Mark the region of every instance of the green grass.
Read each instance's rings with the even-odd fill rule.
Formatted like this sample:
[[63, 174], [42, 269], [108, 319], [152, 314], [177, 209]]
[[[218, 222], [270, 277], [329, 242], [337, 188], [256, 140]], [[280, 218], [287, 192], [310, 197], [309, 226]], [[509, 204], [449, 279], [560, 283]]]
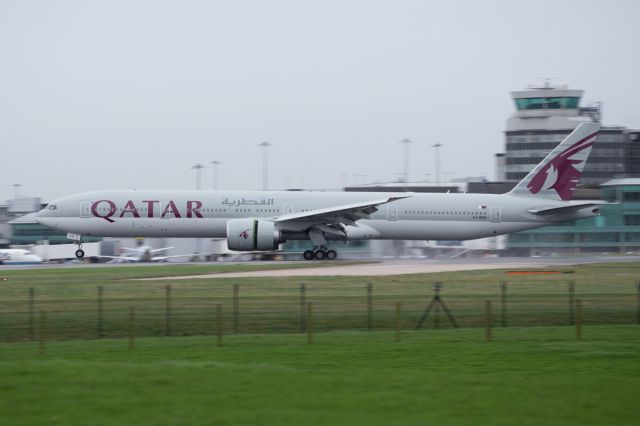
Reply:
[[[300, 330], [300, 277], [197, 279], [171, 282], [171, 334], [191, 337], [160, 338], [165, 332], [165, 281], [130, 281], [135, 278], [209, 273], [226, 269], [265, 269], [265, 265], [214, 265], [60, 269], [0, 272], [8, 281], [0, 283], [0, 425], [43, 424], [135, 424], [166, 425], [197, 424], [244, 425], [267, 424], [444, 425], [636, 424], [636, 394], [640, 387], [640, 326], [636, 325], [638, 262], [568, 267], [574, 273], [542, 276], [508, 276], [500, 270], [376, 277], [305, 277], [306, 301], [313, 302], [317, 343], [308, 346]], [[432, 295], [431, 282], [444, 281], [442, 296], [464, 329], [410, 332]], [[493, 301], [493, 324], [500, 325], [500, 284], [508, 279], [508, 328], [494, 327], [494, 342], [483, 342], [484, 300]], [[215, 347], [215, 304], [223, 304], [225, 329], [230, 334], [232, 323], [232, 286], [239, 286], [239, 335], [225, 335], [225, 347]], [[576, 342], [574, 327], [531, 327], [568, 324], [568, 281], [576, 282], [576, 296], [584, 302], [584, 341]], [[38, 312], [43, 309], [47, 314], [45, 355], [38, 354], [38, 342], [28, 342], [28, 287], [35, 288], [34, 338], [39, 336]], [[97, 285], [104, 288], [104, 335], [109, 338], [96, 340]], [[367, 325], [366, 283], [373, 283], [374, 332], [361, 332]], [[135, 307], [136, 349], [127, 351], [127, 315], [129, 307]], [[395, 302], [402, 302], [402, 342], [392, 342]]]
[[568, 425], [637, 424], [637, 393], [640, 388], [640, 328], [636, 326], [585, 326], [583, 341], [577, 342], [572, 327], [494, 329], [494, 342], [484, 342], [482, 329], [404, 332], [400, 343], [394, 343], [390, 332], [318, 333], [313, 345], [306, 344], [304, 335], [252, 335], [226, 336], [225, 347], [216, 347], [212, 337], [152, 338], [137, 339], [135, 350], [127, 351], [127, 339], [48, 342], [43, 356], [37, 353], [37, 343], [0, 343], [0, 423], [9, 425], [64, 424], [120, 425], [124, 424], [169, 425], [209, 424], [214, 425], [430, 425]]
[[[316, 326], [320, 331], [362, 330], [367, 328], [367, 283], [373, 284], [373, 325], [376, 330], [391, 330], [395, 324], [395, 302], [402, 302], [402, 327], [408, 329], [414, 327], [432, 296], [432, 281], [443, 281], [442, 297], [462, 327], [483, 326], [485, 300], [492, 300], [494, 323], [502, 322], [500, 281], [508, 280], [507, 319], [510, 326], [567, 325], [570, 321], [568, 281], [576, 282], [575, 297], [582, 299], [586, 324], [632, 324], [637, 322], [637, 300], [636, 281], [640, 275], [640, 263], [632, 262], [570, 267], [567, 274], [531, 276], [511, 276], [500, 270], [369, 277], [340, 276], [330, 277], [281, 277], [257, 278], [191, 279], [176, 281], [133, 281], [134, 278], [203, 273], [227, 269], [262, 268], [272, 265], [175, 265], [144, 267], [88, 268], [15, 271], [3, 271], [9, 280], [0, 284], [0, 341], [25, 340], [29, 333], [28, 289], [35, 289], [34, 313], [47, 311], [49, 336], [56, 339], [97, 337], [98, 319], [97, 287], [102, 286], [104, 293], [104, 337], [126, 337], [129, 306], [136, 308], [136, 332], [142, 336], [163, 336], [166, 331], [166, 314], [165, 285], [171, 284], [171, 330], [173, 335], [204, 335], [213, 333], [215, 326], [215, 304], [223, 305], [225, 327], [229, 332], [233, 322], [233, 285], [239, 286], [239, 332], [244, 333], [290, 333], [300, 331], [300, 283], [305, 281], [307, 302], [313, 302]], [[38, 320], [34, 316], [32, 323], [34, 328]], [[427, 326], [433, 327], [432, 316]]]

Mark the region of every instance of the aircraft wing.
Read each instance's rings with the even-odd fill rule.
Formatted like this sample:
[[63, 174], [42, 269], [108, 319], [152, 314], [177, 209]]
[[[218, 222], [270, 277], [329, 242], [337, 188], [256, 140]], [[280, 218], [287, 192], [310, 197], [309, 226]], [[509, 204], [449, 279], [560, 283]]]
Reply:
[[156, 249], [152, 249], [146, 250], [148, 249], [135, 248], [124, 247], [120, 248], [124, 251], [127, 251], [140, 252], [144, 253], [148, 251], [151, 253], [159, 252], [164, 251], [175, 248], [173, 247], [165, 247]]
[[[169, 256], [153, 256], [150, 260], [153, 262], [159, 261], [163, 261], [169, 259], [177, 258], [192, 257], [197, 255], [192, 253], [192, 254], [173, 255]], [[200, 255], [207, 255], [204, 253]]]
[[[123, 256], [116, 256], [100, 255], [94, 257], [102, 258], [127, 261], [132, 262], [141, 262], [141, 257]], [[152, 262], [161, 261], [174, 258], [189, 257], [194, 256], [194, 254], [182, 254], [184, 255], [161, 256], [153, 256], [148, 260]]]
[[153, 253], [160, 252], [168, 250], [175, 248], [173, 247], [162, 247], [164, 248], [153, 249], [148, 252]]
[[347, 240], [347, 235], [345, 225], [358, 227], [357, 221], [361, 219], [369, 219], [371, 214], [378, 211], [378, 206], [413, 196], [407, 195], [405, 196], [396, 196], [349, 204], [295, 213], [288, 214], [275, 218], [274, 221], [280, 228], [286, 230], [307, 232], [311, 240], [317, 245], [323, 245], [327, 243], [325, 235], [330, 235]]
[[94, 257], [103, 258], [117, 260], [121, 260], [133, 262], [137, 262], [141, 259], [139, 257], [123, 256], [114, 256], [102, 255], [99, 255]]

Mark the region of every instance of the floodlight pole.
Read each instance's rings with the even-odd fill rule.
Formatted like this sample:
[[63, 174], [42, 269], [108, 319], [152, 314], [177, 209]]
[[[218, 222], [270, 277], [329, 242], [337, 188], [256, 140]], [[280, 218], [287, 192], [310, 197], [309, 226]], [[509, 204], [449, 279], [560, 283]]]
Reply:
[[12, 185], [14, 188], [14, 199], [19, 199], [20, 195], [20, 188], [22, 185], [18, 183]]
[[212, 184], [212, 189], [217, 191], [218, 187], [218, 168], [220, 164], [222, 164], [223, 163], [217, 160], [213, 160], [215, 161], [211, 161], [212, 169], [212, 179], [213, 177]]
[[438, 143], [431, 146], [435, 149], [435, 182], [437, 185], [440, 184], [440, 149], [443, 145]]
[[268, 190], [268, 148], [273, 145], [266, 141], [256, 145], [263, 148], [263, 184], [263, 188], [261, 188], [265, 191]]
[[201, 190], [201, 171], [204, 167], [203, 165], [198, 163], [191, 167], [191, 169], [196, 170], [196, 188], [197, 190]]
[[405, 185], [405, 192], [409, 191], [408, 190], [409, 174], [409, 145], [414, 142], [407, 138], [404, 139], [399, 142], [403, 145], [404, 156], [403, 163], [403, 178]]

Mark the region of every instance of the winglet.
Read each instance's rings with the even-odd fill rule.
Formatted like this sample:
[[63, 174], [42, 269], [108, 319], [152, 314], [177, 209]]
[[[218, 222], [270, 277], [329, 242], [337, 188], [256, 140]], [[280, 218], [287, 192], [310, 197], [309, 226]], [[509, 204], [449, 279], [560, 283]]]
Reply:
[[600, 127], [599, 123], [581, 123], [570, 135], [569, 135], [540, 163], [509, 193], [512, 194], [560, 200], [570, 200], [582, 173]]

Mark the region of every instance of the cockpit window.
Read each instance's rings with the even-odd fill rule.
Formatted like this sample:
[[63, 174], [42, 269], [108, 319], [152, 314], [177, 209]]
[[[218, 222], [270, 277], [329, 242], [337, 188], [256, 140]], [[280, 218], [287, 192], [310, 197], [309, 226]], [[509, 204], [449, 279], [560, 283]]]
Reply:
[[51, 204], [47, 206], [48, 210], [57, 210], [57, 206], [55, 204]]

